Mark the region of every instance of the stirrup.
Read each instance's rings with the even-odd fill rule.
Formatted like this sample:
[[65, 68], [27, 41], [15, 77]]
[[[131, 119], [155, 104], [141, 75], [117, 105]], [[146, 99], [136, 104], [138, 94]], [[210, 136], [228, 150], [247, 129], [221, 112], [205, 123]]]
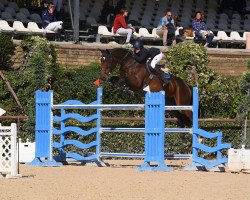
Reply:
[[170, 74], [169, 73], [162, 70], [161, 68], [157, 67], [157, 69], [156, 67], [159, 78], [161, 78], [162, 81], [167, 84], [169, 82], [170, 78]]

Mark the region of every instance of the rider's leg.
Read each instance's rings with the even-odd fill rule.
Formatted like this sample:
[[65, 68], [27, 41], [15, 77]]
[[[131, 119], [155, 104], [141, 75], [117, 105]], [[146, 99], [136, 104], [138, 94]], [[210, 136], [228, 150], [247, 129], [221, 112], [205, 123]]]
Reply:
[[163, 54], [161, 53], [157, 55], [152, 59], [151, 65], [152, 69], [153, 67], [162, 79], [164, 82], [168, 82], [168, 80], [170, 77], [170, 75], [169, 74], [164, 72], [161, 68], [156, 65], [158, 63], [159, 63], [163, 56]]
[[154, 70], [155, 68], [157, 63], [158, 63], [162, 60], [163, 56], [163, 55], [162, 51], [161, 53], [157, 55], [152, 59], [151, 64], [151, 66]]

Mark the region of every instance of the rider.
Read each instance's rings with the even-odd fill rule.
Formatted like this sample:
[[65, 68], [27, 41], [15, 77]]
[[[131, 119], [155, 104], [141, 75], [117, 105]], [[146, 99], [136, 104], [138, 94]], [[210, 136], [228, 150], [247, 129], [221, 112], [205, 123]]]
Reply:
[[146, 64], [146, 63], [148, 59], [151, 59], [151, 63], [150, 64], [151, 68], [155, 69], [156, 72], [160, 75], [164, 82], [168, 82], [168, 80], [170, 77], [169, 73], [164, 72], [161, 68], [163, 66], [157, 65], [161, 60], [163, 58], [163, 54], [160, 50], [160, 49], [152, 47], [148, 49], [144, 48], [142, 40], [138, 39], [134, 42], [133, 46], [134, 48], [134, 58], [137, 62]]

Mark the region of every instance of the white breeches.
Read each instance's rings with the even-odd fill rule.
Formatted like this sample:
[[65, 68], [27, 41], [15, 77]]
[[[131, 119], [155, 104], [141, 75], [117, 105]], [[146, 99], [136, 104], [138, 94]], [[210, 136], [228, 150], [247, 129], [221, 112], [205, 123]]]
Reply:
[[154, 69], [157, 63], [158, 63], [162, 60], [163, 56], [163, 55], [162, 51], [161, 53], [157, 55], [152, 59], [151, 63], [151, 67]]
[[57, 22], [52, 22], [49, 24], [48, 25], [45, 29], [46, 30], [48, 30], [56, 32], [60, 29], [62, 29], [62, 26], [63, 22], [61, 21], [55, 21]]
[[133, 31], [134, 30], [130, 29], [119, 28], [116, 33], [120, 34], [121, 35], [127, 35], [126, 42], [126, 43], [130, 42], [130, 41]]

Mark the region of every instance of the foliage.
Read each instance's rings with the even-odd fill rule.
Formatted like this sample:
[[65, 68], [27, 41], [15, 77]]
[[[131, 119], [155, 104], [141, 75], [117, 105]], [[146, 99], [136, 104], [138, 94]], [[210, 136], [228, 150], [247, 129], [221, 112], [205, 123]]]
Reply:
[[168, 50], [166, 54], [167, 60], [167, 65], [169, 68], [171, 73], [184, 79], [189, 85], [194, 86], [198, 86], [199, 90], [200, 113], [200, 117], [229, 117], [234, 118], [237, 114], [237, 108], [242, 98], [238, 91], [239, 90], [239, 86], [234, 78], [228, 77], [223, 77], [217, 74], [211, 70], [207, 68], [208, 60], [207, 52], [205, 48], [191, 41], [186, 41], [173, 46]]
[[58, 64], [56, 62], [57, 57], [56, 54], [55, 45], [43, 38], [36, 36], [28, 36], [26, 39], [21, 42], [21, 46], [23, 50], [24, 54], [24, 63], [23, 68], [24, 68], [26, 72], [31, 72], [33, 75], [34, 84], [30, 87], [34, 87], [34, 89], [40, 89], [42, 90], [51, 88], [52, 82], [56, 79], [56, 75], [59, 68]]
[[15, 46], [15, 45], [11, 39], [11, 37], [7, 35], [1, 34], [0, 35], [0, 70], [9, 70], [12, 65], [12, 63], [11, 58], [13, 54], [14, 56]]
[[244, 96], [241, 103], [239, 107], [239, 113], [242, 119], [248, 116], [249, 119], [250, 117], [250, 85], [250, 68], [241, 78], [239, 84], [240, 82], [240, 87], [241, 91]]
[[54, 99], [55, 103], [61, 103], [67, 100], [72, 99], [76, 99], [81, 101], [85, 103], [89, 103], [95, 100], [96, 100], [96, 86], [92, 83], [97, 79], [99, 71], [99, 66], [95, 63], [94, 63], [87, 67], [74, 69], [65, 67], [60, 69], [57, 74], [57, 78], [52, 87], [54, 91]]
[[240, 82], [240, 88], [243, 95], [244, 96], [239, 106], [238, 110], [239, 116], [243, 122], [244, 126], [243, 131], [244, 132], [243, 143], [244, 144], [249, 148], [250, 146], [250, 128], [248, 127], [247, 126], [247, 122], [246, 124], [247, 119], [250, 119], [250, 59], [247, 59], [247, 66], [248, 70], [247, 71], [241, 78], [239, 84]]
[[191, 83], [195, 84], [190, 78], [187, 73], [183, 73], [188, 70], [192, 70], [194, 68], [197, 72], [200, 75], [204, 75], [202, 74], [206, 69], [206, 67], [208, 63], [208, 58], [206, 50], [204, 47], [197, 44], [191, 41], [184, 41], [186, 42], [179, 43], [176, 45], [171, 46], [167, 52], [166, 56], [167, 60], [167, 65], [170, 69], [173, 74], [178, 75], [182, 78], [186, 80], [190, 80], [190, 84]]
[[30, 139], [34, 139], [35, 112], [35, 100], [34, 98], [36, 90], [47, 90], [51, 88], [53, 83], [56, 79], [56, 75], [59, 68], [56, 62], [56, 54], [55, 47], [53, 44], [42, 38], [37, 36], [30, 36], [21, 42], [21, 46], [23, 50], [24, 55], [23, 66], [19, 70], [14, 72], [10, 74], [9, 79], [12, 80], [11, 84], [16, 83], [16, 88], [14, 88], [23, 105], [25, 105], [24, 112], [28, 117], [27, 122], [23, 124], [22, 130], [22, 134], [21, 136], [24, 140], [28, 138]]

